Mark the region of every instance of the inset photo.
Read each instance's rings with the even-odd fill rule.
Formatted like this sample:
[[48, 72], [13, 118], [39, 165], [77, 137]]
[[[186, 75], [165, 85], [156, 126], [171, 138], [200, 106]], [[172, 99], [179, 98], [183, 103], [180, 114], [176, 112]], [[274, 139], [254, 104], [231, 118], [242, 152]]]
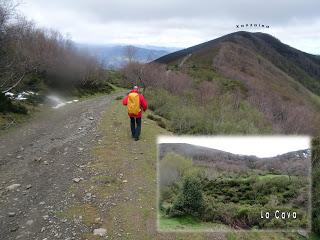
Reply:
[[311, 155], [310, 138], [306, 136], [222, 136], [205, 137], [197, 136], [192, 137], [180, 136], [159, 136], [158, 141], [158, 222], [158, 231], [170, 232], [175, 231], [202, 231], [225, 232], [238, 230], [257, 231], [290, 231], [309, 232], [311, 223]]

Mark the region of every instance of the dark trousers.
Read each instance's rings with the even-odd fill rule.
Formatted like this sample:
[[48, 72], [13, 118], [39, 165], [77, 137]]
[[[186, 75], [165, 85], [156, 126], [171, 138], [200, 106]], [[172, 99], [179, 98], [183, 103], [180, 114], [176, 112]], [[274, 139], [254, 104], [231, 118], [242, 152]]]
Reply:
[[131, 129], [132, 137], [136, 139], [140, 139], [139, 138], [141, 131], [141, 118], [138, 118], [130, 117]]

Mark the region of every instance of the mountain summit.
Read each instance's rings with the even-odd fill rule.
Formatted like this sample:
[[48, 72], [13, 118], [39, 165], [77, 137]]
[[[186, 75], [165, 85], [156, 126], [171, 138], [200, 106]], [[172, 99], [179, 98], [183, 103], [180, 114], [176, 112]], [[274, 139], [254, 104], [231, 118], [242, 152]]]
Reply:
[[222, 79], [228, 79], [241, 84], [241, 91], [242, 97], [254, 105], [272, 122], [275, 127], [278, 123], [288, 133], [293, 132], [314, 133], [320, 123], [320, 118], [319, 114], [320, 106], [320, 60], [318, 56], [306, 53], [285, 44], [271, 35], [259, 32], [254, 33], [248, 32], [240, 31], [194, 46], [166, 55], [155, 60], [156, 63], [166, 64], [168, 69], [186, 73], [191, 76], [199, 83], [206, 81], [212, 82], [221, 85]]
[[[222, 57], [218, 55], [220, 49], [226, 54], [225, 59], [227, 60], [231, 57], [236, 57], [236, 54], [244, 59], [252, 53], [260, 64], [262, 59], [263, 59], [268, 61], [288, 75], [298, 81], [305, 86], [311, 91], [319, 95], [320, 95], [320, 58], [316, 55], [308, 54], [283, 43], [276, 38], [268, 34], [259, 32], [254, 33], [250, 32], [241, 31], [232, 33], [210, 41], [206, 42], [166, 55], [155, 60], [155, 62], [166, 64], [180, 62], [187, 57], [194, 55], [201, 58], [210, 62], [210, 58], [213, 65], [216, 63], [216, 57]], [[242, 61], [241, 67], [245, 72], [246, 68], [250, 68], [249, 62]], [[230, 50], [234, 53], [232, 55], [230, 51], [225, 52], [223, 50]]]

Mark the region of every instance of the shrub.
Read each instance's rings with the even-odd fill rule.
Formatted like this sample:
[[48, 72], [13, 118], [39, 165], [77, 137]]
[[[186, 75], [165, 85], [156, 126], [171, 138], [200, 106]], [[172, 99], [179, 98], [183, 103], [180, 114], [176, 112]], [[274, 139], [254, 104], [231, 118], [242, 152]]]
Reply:
[[123, 74], [119, 71], [111, 70], [107, 70], [107, 75], [106, 73], [107, 82], [109, 82], [117, 86], [122, 87], [132, 87], [128, 82], [124, 82], [124, 78]]
[[194, 177], [189, 176], [184, 179], [182, 188], [181, 192], [178, 196], [171, 209], [169, 215], [172, 216], [190, 215], [195, 216], [199, 216], [202, 214], [204, 206], [203, 194], [201, 189], [201, 185], [199, 179], [195, 177]]
[[0, 112], [5, 113], [11, 112], [16, 113], [23, 114], [27, 114], [27, 112], [28, 112], [26, 108], [18, 103], [14, 104], [13, 105], [12, 101], [8, 98], [2, 93], [0, 93]]
[[161, 203], [165, 202], [171, 204], [173, 203], [179, 193], [180, 188], [179, 187], [177, 184], [173, 184], [169, 186], [163, 186], [160, 190], [160, 201]]
[[252, 227], [256, 225], [259, 225], [260, 221], [259, 220], [260, 210], [261, 206], [259, 205], [242, 205], [237, 209], [236, 218], [239, 222], [243, 223], [244, 226], [241, 226], [245, 228], [248, 227]]
[[184, 157], [180, 155], [173, 153], [168, 153], [160, 162], [160, 187], [164, 186], [168, 186], [173, 183], [180, 181], [187, 173], [188, 171], [192, 166], [192, 160]]
[[172, 112], [176, 111], [179, 107], [180, 106], [179, 102], [179, 98], [170, 94], [168, 91], [161, 89], [157, 90], [151, 90], [147, 91], [145, 95], [149, 102], [149, 106], [150, 110], [154, 111], [154, 113], [158, 115], [167, 119], [171, 119]]
[[176, 106], [174, 111], [173, 111], [171, 115], [170, 130], [177, 133], [182, 134], [194, 134], [209, 133], [208, 128], [207, 130], [206, 124], [207, 120], [204, 117], [203, 108], [198, 108], [192, 105], [188, 105], [190, 106]]
[[149, 119], [155, 121], [159, 118], [154, 115], [150, 114], [148, 114], [147, 117]]
[[315, 138], [314, 138], [312, 142], [312, 231], [315, 233], [320, 235], [320, 138], [319, 136]]
[[34, 94], [33, 95], [29, 95], [27, 100], [26, 101], [31, 104], [33, 105], [37, 105], [43, 102], [44, 102], [45, 98], [45, 96], [43, 95], [37, 94], [39, 95]]
[[156, 114], [169, 120], [168, 129], [179, 134], [213, 134], [217, 133], [221, 134], [242, 133], [267, 133], [271, 131], [271, 125], [264, 119], [264, 115], [246, 101], [240, 99], [238, 95], [226, 94], [221, 96], [217, 96], [203, 105], [198, 103], [195, 97], [199, 92], [186, 91], [179, 95], [174, 95], [163, 89], [158, 89], [156, 90], [149, 90], [146, 96], [149, 101], [149, 107]]
[[118, 96], [114, 99], [117, 100], [121, 100], [125, 97], [123, 96]]
[[147, 118], [156, 122], [158, 126], [159, 126], [165, 129], [166, 128], [166, 124], [161, 117], [153, 115], [154, 114], [149, 114], [148, 113]]

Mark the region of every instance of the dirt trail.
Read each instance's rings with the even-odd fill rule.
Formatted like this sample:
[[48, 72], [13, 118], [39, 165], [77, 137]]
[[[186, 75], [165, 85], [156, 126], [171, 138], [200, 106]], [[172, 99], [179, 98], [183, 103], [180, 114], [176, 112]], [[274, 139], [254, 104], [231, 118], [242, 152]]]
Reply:
[[[0, 239], [44, 239], [61, 238], [61, 228], [68, 228], [68, 224], [62, 227], [55, 217], [54, 213], [68, 205], [68, 199], [72, 198], [67, 192], [74, 179], [83, 173], [83, 168], [92, 160], [91, 149], [102, 137], [97, 131], [97, 127], [106, 108], [114, 101], [115, 94], [107, 96], [102, 96], [67, 105], [61, 108], [48, 111], [46, 115], [26, 124], [0, 136]], [[8, 186], [15, 186], [11, 184], [21, 184], [15, 190], [7, 190]], [[69, 229], [72, 238], [74, 232]]]
[[[99, 128], [104, 138], [93, 150], [93, 154], [97, 159], [89, 165], [93, 174], [88, 178], [71, 188], [69, 192], [78, 196], [79, 201], [74, 203], [62, 211], [59, 216], [73, 222], [80, 221], [82, 225], [80, 232], [82, 232], [82, 239], [101, 239], [92, 234], [94, 229], [101, 228], [106, 230], [106, 234], [102, 239], [199, 239], [225, 239], [225, 234], [215, 233], [216, 234], [182, 233], [158, 233], [156, 225], [157, 210], [156, 201], [156, 161], [157, 155], [156, 136], [160, 134], [172, 134], [160, 127], [155, 122], [146, 118], [147, 113], [143, 118], [141, 141], [135, 142], [131, 137], [128, 117], [125, 108], [121, 106], [121, 101], [118, 101], [108, 109], [108, 114], [105, 114]], [[81, 196], [93, 196], [85, 201], [81, 200]]]

